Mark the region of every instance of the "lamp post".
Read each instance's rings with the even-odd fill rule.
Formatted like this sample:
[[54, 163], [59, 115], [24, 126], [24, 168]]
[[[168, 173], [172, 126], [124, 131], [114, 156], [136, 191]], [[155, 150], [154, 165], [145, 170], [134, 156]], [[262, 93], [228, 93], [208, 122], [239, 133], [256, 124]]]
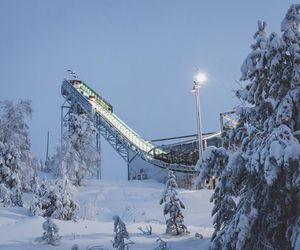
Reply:
[[200, 94], [200, 89], [203, 84], [207, 79], [206, 75], [204, 73], [200, 72], [199, 71], [195, 78], [194, 83], [194, 85], [192, 91], [193, 92], [195, 93], [196, 105], [196, 115], [197, 125], [198, 141], [199, 159], [201, 158], [203, 152], [202, 135], [202, 130], [201, 113]]

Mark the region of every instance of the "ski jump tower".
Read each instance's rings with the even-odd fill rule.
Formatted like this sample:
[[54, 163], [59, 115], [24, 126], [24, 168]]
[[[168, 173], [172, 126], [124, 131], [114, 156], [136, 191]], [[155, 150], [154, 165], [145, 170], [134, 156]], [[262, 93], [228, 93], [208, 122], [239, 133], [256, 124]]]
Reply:
[[[61, 88], [61, 93], [65, 100], [61, 108], [62, 133], [64, 124], [68, 119], [69, 113], [86, 113], [93, 117], [98, 133], [96, 139], [96, 145], [98, 150], [100, 150], [100, 135], [104, 137], [109, 143], [127, 163], [128, 171], [128, 180], [135, 179], [155, 179], [163, 183], [169, 169], [175, 172], [180, 186], [190, 188], [192, 179], [197, 172], [195, 167], [198, 157], [198, 147], [196, 135], [183, 137], [171, 138], [170, 139], [186, 138], [190, 140], [170, 144], [162, 146], [158, 146], [149, 141], [145, 140], [119, 118], [113, 111], [113, 106], [81, 80], [75, 79], [70, 80], [64, 79]], [[212, 133], [203, 135], [203, 145], [220, 143], [218, 137], [220, 133]], [[100, 165], [99, 167], [98, 177], [101, 178]]]

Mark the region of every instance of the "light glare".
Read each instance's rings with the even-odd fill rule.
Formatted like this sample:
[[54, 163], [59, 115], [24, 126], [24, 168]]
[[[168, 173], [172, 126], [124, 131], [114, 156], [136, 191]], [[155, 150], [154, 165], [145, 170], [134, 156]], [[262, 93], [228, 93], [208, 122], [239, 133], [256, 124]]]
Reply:
[[204, 74], [206, 73], [201, 72], [197, 73], [197, 75], [195, 76], [195, 80], [197, 84], [203, 84], [207, 79], [206, 75]]

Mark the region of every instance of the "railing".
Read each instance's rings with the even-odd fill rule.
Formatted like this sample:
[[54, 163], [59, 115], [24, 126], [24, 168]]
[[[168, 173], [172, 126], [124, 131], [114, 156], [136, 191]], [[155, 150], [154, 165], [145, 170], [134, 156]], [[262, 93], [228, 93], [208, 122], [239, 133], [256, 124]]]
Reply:
[[85, 98], [84, 98], [82, 94], [78, 92], [79, 91], [66, 80], [64, 80], [62, 87], [62, 94], [65, 95], [66, 93], [70, 93], [74, 98], [78, 100], [86, 111], [86, 112], [91, 113], [92, 113], [92, 106], [89, 101]]
[[97, 102], [103, 107], [110, 112], [112, 112], [112, 105], [111, 105], [105, 100], [100, 96], [92, 89], [84, 83], [85, 82], [80, 81], [79, 89], [85, 93], [89, 96], [95, 96]]
[[88, 98], [89, 96], [93, 96], [95, 97], [95, 101], [89, 101], [90, 103], [97, 112], [107, 121], [124, 137], [129, 141], [137, 148], [147, 153], [152, 155], [153, 154], [152, 150], [155, 146], [143, 139], [133, 130], [116, 116], [109, 107], [112, 107], [108, 103], [95, 92], [85, 84], [82, 82], [78, 84], [76, 89]]
[[97, 103], [92, 103], [93, 106], [99, 114], [103, 117], [112, 125], [117, 129], [119, 133], [120, 133], [136, 147], [141, 150], [142, 150], [147, 153], [151, 151], [154, 146], [148, 143], [131, 130], [121, 122], [120, 121], [114, 114], [107, 111], [103, 108]]
[[148, 158], [154, 162], [158, 161], [162, 161], [166, 164], [173, 164], [178, 169], [186, 167], [191, 164], [186, 165], [182, 160], [178, 160], [176, 155], [170, 153], [170, 150], [158, 147], [148, 141], [145, 140], [140, 136], [120, 119], [112, 112], [112, 106], [94, 91], [89, 87], [81, 81], [72, 82], [65, 80], [63, 86], [62, 90], [64, 88], [73, 95], [77, 96], [81, 103], [85, 105], [89, 113], [93, 111], [98, 113], [104, 121], [108, 124], [123, 138], [124, 138], [133, 150], [137, 149], [141, 151], [143, 155]]
[[300, 130], [296, 131], [294, 131], [293, 134], [295, 136], [300, 136]]

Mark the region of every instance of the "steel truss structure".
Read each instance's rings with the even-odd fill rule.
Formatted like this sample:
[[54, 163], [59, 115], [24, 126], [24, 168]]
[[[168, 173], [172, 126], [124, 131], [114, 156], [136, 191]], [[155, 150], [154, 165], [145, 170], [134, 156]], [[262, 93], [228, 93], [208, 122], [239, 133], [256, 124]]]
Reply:
[[[175, 159], [170, 157], [170, 152], [164, 148], [156, 146], [151, 142], [145, 140], [140, 136], [113, 113], [113, 107], [107, 102], [96, 92], [83, 82], [77, 79], [69, 80], [64, 79], [61, 89], [61, 93], [65, 100], [61, 108], [61, 131], [62, 135], [67, 127], [68, 117], [70, 113], [88, 113], [92, 118], [98, 131], [96, 142], [97, 149], [101, 151], [100, 135], [109, 143], [124, 160], [127, 164], [128, 168], [128, 179], [139, 179], [152, 178], [164, 182], [166, 174], [169, 169], [175, 171], [180, 185], [180, 180], [190, 183], [186, 185], [181, 184], [181, 186], [191, 185], [191, 180], [196, 173], [195, 165], [190, 165], [184, 164]], [[98, 177], [101, 178], [101, 163], [99, 163], [98, 170], [99, 170]], [[210, 134], [205, 140], [209, 140], [213, 135]], [[220, 136], [217, 132], [215, 136]], [[197, 144], [194, 149], [197, 150]]]

